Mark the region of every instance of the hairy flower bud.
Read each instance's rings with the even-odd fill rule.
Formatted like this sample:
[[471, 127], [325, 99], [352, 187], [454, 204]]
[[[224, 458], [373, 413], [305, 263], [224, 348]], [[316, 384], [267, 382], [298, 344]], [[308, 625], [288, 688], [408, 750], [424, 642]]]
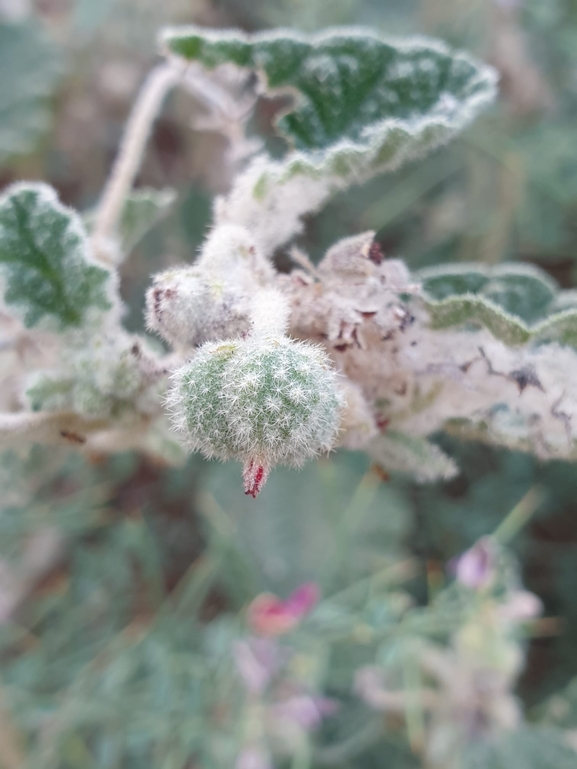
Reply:
[[249, 288], [254, 284], [263, 285], [273, 277], [274, 271], [272, 267], [262, 254], [249, 230], [240, 226], [228, 224], [220, 224], [211, 231], [202, 248], [198, 262], [198, 266], [205, 270], [225, 276], [231, 282]]
[[194, 266], [169, 270], [154, 277], [152, 287], [148, 290], [146, 299], [147, 309], [146, 313], [148, 329], [158, 332], [170, 345], [197, 346], [205, 342], [233, 337], [249, 331], [249, 299], [246, 293], [223, 279]]
[[338, 432], [342, 397], [328, 357], [319, 347], [282, 337], [276, 338], [257, 335], [246, 339], [204, 344], [192, 360], [175, 372], [168, 400], [174, 423], [184, 437], [189, 448], [201, 452], [209, 458], [238, 459], [244, 463], [245, 492], [255, 497], [262, 486], [271, 467], [278, 463], [298, 466], [321, 451], [329, 451], [334, 444]]

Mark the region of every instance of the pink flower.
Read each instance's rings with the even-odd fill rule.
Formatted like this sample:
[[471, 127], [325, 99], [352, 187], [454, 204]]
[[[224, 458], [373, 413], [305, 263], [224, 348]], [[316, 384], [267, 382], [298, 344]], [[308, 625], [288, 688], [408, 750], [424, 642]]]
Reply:
[[259, 747], [249, 747], [244, 747], [239, 755], [235, 765], [235, 769], [273, 769], [273, 765], [267, 752]]
[[254, 638], [236, 642], [233, 647], [233, 657], [239, 674], [243, 680], [246, 687], [250, 692], [259, 693], [264, 690], [281, 664], [281, 656], [279, 648], [275, 642], [260, 638]]
[[493, 543], [489, 537], [484, 537], [479, 540], [468, 550], [455, 560], [453, 566], [456, 578], [459, 582], [467, 587], [477, 590], [481, 590], [489, 586], [493, 578], [495, 571], [495, 555]]
[[258, 596], [254, 599], [248, 608], [248, 622], [253, 632], [265, 636], [277, 636], [288, 632], [296, 627], [318, 602], [320, 598], [320, 591], [316, 583], [305, 583], [299, 587], [284, 601], [273, 594], [265, 593]]
[[292, 696], [274, 706], [273, 711], [275, 718], [281, 721], [289, 721], [307, 731], [311, 731], [319, 726], [324, 717], [330, 716], [335, 713], [338, 707], [338, 703], [330, 699], [303, 694]]
[[517, 623], [521, 623], [529, 621], [540, 615], [543, 610], [543, 605], [540, 599], [534, 594], [525, 590], [517, 590], [512, 593], [507, 602], [499, 607], [499, 611], [500, 615], [503, 620]]
[[363, 701], [375, 709], [379, 709], [383, 708], [385, 689], [385, 684], [383, 672], [378, 666], [368, 665], [357, 670], [355, 674], [354, 683], [354, 691]]

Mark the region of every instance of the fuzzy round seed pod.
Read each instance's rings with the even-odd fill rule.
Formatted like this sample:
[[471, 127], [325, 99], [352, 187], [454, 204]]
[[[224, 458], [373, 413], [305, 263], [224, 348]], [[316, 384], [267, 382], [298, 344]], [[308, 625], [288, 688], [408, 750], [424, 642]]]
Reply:
[[197, 267], [174, 269], [156, 275], [146, 297], [146, 316], [148, 329], [158, 332], [170, 345], [197, 346], [207, 341], [231, 338], [249, 332], [249, 295], [220, 278]]
[[245, 493], [255, 496], [262, 486], [271, 467], [278, 463], [297, 466], [322, 451], [328, 451], [333, 447], [338, 433], [343, 398], [328, 357], [321, 348], [284, 337], [276, 338], [256, 336], [244, 340], [208, 343], [201, 347], [193, 359], [175, 373], [168, 399], [174, 423], [185, 439], [189, 449], [199, 451], [209, 458], [238, 459], [244, 463]]

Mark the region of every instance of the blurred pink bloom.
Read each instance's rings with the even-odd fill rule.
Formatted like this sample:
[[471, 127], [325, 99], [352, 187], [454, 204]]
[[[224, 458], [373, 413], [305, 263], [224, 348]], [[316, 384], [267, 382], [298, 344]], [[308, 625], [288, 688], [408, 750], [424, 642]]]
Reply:
[[275, 636], [284, 634], [296, 627], [318, 602], [320, 598], [320, 591], [316, 583], [305, 583], [299, 587], [284, 601], [273, 594], [265, 593], [258, 596], [254, 599], [248, 608], [248, 622], [253, 632], [265, 636]]
[[244, 682], [247, 689], [254, 693], [259, 693], [264, 690], [281, 663], [279, 648], [275, 642], [260, 638], [250, 638], [252, 639], [237, 641], [233, 647], [233, 656], [237, 670]]
[[519, 590], [513, 592], [506, 603], [499, 607], [500, 616], [506, 621], [515, 622], [524, 622], [533, 619], [542, 613], [543, 607], [541, 600], [534, 594], [525, 590]]
[[235, 765], [235, 769], [273, 769], [273, 765], [268, 754], [268, 752], [258, 747], [244, 747], [238, 757]]
[[290, 697], [284, 701], [274, 705], [273, 710], [274, 717], [280, 720], [290, 721], [307, 731], [313, 730], [318, 727], [323, 719], [335, 713], [338, 707], [338, 702], [326, 698], [307, 695], [296, 695]]
[[489, 537], [485, 537], [478, 540], [470, 549], [466, 551], [454, 561], [453, 567], [457, 580], [462, 584], [477, 591], [488, 587], [494, 577], [495, 556], [493, 543]]
[[365, 703], [377, 709], [382, 708], [383, 693], [385, 689], [385, 684], [382, 670], [377, 666], [373, 666], [367, 665], [357, 670], [355, 674], [354, 683], [354, 691]]

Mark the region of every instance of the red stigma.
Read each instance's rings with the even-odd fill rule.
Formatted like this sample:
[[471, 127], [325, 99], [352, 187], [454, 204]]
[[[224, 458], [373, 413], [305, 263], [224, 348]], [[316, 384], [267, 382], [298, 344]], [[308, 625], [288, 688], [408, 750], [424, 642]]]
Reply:
[[245, 467], [243, 472], [244, 482], [245, 494], [256, 498], [256, 497], [262, 488], [268, 475], [268, 471], [263, 464], [255, 464], [254, 460], [251, 460]]

